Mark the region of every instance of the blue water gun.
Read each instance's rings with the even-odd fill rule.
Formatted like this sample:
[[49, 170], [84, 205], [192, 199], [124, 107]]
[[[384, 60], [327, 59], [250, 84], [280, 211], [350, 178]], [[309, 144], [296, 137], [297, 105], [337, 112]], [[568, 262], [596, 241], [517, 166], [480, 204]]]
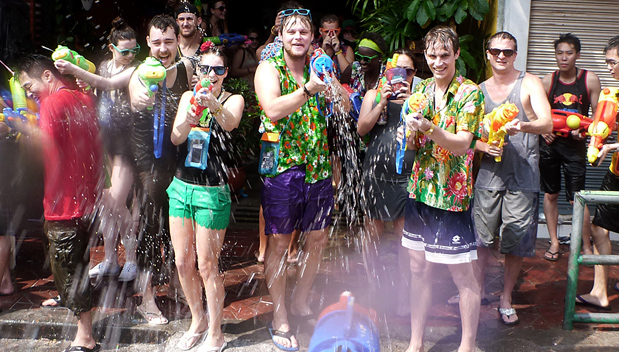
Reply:
[[[318, 51], [314, 53], [314, 54], [310, 60], [310, 67], [313, 72], [326, 84], [330, 86], [332, 82], [333, 62], [331, 58], [327, 55]], [[323, 116], [328, 117], [332, 115], [333, 108], [333, 104], [331, 101], [327, 101], [326, 111], [323, 112], [320, 106], [319, 100], [317, 95], [317, 100], [318, 108]]]

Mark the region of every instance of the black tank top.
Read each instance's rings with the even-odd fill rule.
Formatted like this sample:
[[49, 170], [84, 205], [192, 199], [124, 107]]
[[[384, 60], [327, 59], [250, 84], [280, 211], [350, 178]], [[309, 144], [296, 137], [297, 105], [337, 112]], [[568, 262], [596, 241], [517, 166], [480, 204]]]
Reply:
[[[232, 151], [231, 136], [229, 132], [224, 130], [214, 119], [211, 126], [212, 130], [207, 156], [207, 168], [204, 170], [197, 168], [185, 166], [185, 160], [188, 154], [188, 144], [187, 140], [179, 146], [179, 156], [177, 162], [175, 177], [185, 182], [196, 185], [213, 186], [223, 185], [227, 183], [228, 179], [227, 175], [229, 166], [231, 165], [231, 155]], [[221, 101], [222, 106], [232, 94]], [[207, 125], [199, 127], [209, 127]]]
[[[133, 113], [131, 134], [132, 150], [136, 167], [138, 172], [150, 171], [154, 168], [173, 171], [175, 166], [178, 155], [178, 148], [171, 141], [172, 128], [181, 95], [190, 89], [185, 64], [181, 60], [177, 65], [177, 73], [174, 85], [170, 88], [163, 87], [156, 94], [155, 104], [152, 110], [144, 109], [138, 112]], [[160, 158], [155, 158], [154, 153], [154, 144], [153, 139], [154, 129], [153, 124], [155, 111], [160, 111], [163, 103], [163, 96], [162, 92], [165, 88], [166, 93], [164, 129], [163, 139], [162, 154]]]
[[590, 102], [586, 84], [587, 70], [581, 70], [577, 69], [579, 72], [575, 81], [569, 84], [565, 84], [559, 80], [559, 72], [555, 71], [552, 76], [552, 82], [548, 96], [550, 104], [552, 109], [558, 109], [572, 112], [576, 112], [586, 116], [589, 110]]

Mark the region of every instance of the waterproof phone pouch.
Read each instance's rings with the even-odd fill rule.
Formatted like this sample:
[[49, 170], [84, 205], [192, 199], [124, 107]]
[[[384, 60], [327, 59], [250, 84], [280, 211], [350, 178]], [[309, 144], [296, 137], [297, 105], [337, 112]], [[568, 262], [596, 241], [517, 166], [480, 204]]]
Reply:
[[208, 150], [210, 142], [211, 132], [209, 128], [193, 127], [190, 132], [187, 139], [187, 143], [188, 153], [185, 162], [185, 166], [196, 168], [203, 170], [207, 169], [207, 160]]
[[276, 174], [278, 165], [280, 146], [280, 137], [279, 133], [270, 133], [266, 132], [268, 133], [263, 133], [261, 140], [261, 147], [259, 161], [259, 173], [263, 175], [271, 176]]

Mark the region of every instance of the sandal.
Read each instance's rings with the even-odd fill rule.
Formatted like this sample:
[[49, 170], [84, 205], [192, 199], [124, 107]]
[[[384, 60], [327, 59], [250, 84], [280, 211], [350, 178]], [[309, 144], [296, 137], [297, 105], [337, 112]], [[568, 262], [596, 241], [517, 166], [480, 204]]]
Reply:
[[198, 333], [191, 333], [187, 330], [178, 341], [176, 345], [180, 350], [186, 351], [191, 349], [201, 342], [203, 342], [207, 335], [208, 329], [206, 329], [202, 332]]
[[549, 251], [551, 250], [546, 250], [545, 254], [544, 255], [544, 259], [548, 260], [549, 261], [558, 261], [560, 258], [562, 253], [560, 251], [554, 252]]
[[[60, 309], [65, 308], [61, 303], [61, 299], [59, 295], [55, 296], [46, 300], [41, 303], [41, 308], [50, 309]], [[49, 304], [44, 304], [47, 302]]]
[[292, 346], [291, 336], [292, 337], [294, 336], [291, 331], [284, 332], [279, 330], [275, 330], [272, 325], [272, 322], [268, 322], [266, 326], [271, 336], [272, 342], [273, 342], [275, 346], [284, 351], [298, 351], [300, 347], [285, 347], [284, 345], [280, 344], [275, 341], [274, 337], [278, 337], [288, 339], [291, 343]]
[[141, 317], [145, 319], [150, 325], [165, 325], [169, 323], [168, 319], [159, 311], [156, 313], [150, 312], [146, 312], [141, 306], [137, 306], [135, 310], [139, 313]]
[[[509, 326], [510, 325], [514, 325], [518, 324], [519, 320], [516, 314], [516, 310], [512, 308], [503, 308], [497, 307], [498, 311], [500, 315], [500, 321], [504, 324]], [[507, 321], [504, 317], [505, 315], [508, 319], [511, 316], [516, 316], [516, 320], [514, 321]]]

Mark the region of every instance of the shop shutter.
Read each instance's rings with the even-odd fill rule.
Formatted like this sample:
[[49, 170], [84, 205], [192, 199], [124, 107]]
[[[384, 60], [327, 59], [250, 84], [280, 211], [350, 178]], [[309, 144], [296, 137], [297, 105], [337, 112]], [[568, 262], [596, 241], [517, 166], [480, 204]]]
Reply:
[[[619, 82], [611, 77], [605, 64], [603, 49], [608, 40], [614, 36], [619, 35], [619, 1], [589, 0], [576, 1], [572, 0], [531, 0], [527, 61], [527, 71], [541, 78], [547, 74], [557, 69], [553, 43], [561, 34], [570, 32], [579, 37], [581, 44], [581, 57], [577, 62], [577, 66], [595, 72], [600, 78], [602, 87], [619, 87]], [[595, 168], [588, 165], [587, 169], [586, 190], [598, 190], [603, 177], [608, 169], [610, 157], [600, 166]], [[564, 184], [559, 199], [559, 209], [561, 214], [572, 214], [572, 206], [565, 200], [564, 191]], [[617, 134], [613, 133], [612, 139], [616, 139]], [[540, 213], [543, 209], [540, 202]], [[539, 199], [543, 199], [542, 193]]]

